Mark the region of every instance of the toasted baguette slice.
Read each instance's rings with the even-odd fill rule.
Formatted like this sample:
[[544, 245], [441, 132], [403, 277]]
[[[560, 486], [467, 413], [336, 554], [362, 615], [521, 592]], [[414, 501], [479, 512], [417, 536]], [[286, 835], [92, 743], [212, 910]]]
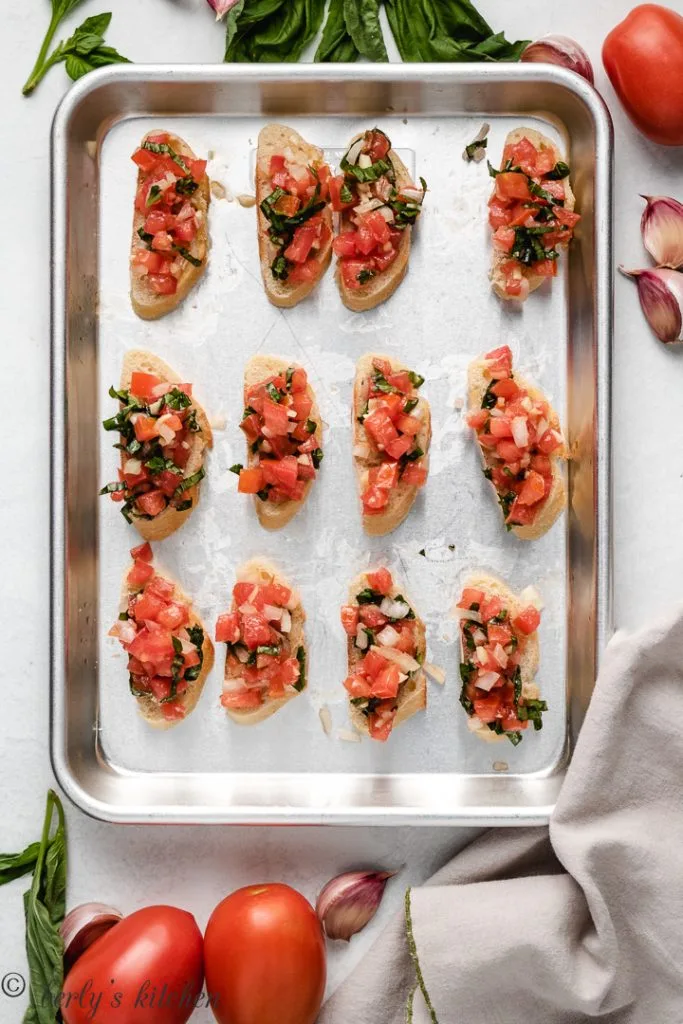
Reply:
[[[192, 500], [192, 507], [183, 511], [177, 511], [169, 506], [153, 519], [134, 518], [134, 525], [144, 539], [150, 541], [160, 541], [174, 533], [189, 517], [199, 501], [200, 484], [185, 491], [185, 499]], [[120, 388], [126, 390], [130, 387], [133, 371], [139, 371], [154, 374], [164, 381], [178, 383], [183, 380], [162, 360], [152, 353], [144, 350], [129, 350], [123, 360]], [[204, 462], [206, 448], [211, 448], [213, 443], [212, 431], [205, 411], [193, 396], [192, 404], [200, 430], [191, 435], [192, 450], [183, 474], [185, 478], [190, 477], [200, 469]], [[122, 452], [121, 465], [125, 463], [126, 455]]]
[[[522, 684], [522, 697], [532, 701], [540, 698], [540, 690], [533, 681], [538, 669], [539, 661], [539, 646], [538, 633], [535, 632], [519, 640], [518, 650], [521, 654], [520, 665]], [[471, 588], [485, 591], [488, 596], [499, 596], [510, 613], [510, 618], [516, 617], [530, 602], [523, 604], [518, 596], [500, 579], [488, 574], [471, 574], [465, 582], [462, 589]], [[469, 728], [478, 738], [487, 742], [495, 742], [506, 739], [505, 734], [497, 734], [481, 722], [475, 727], [474, 718], [468, 720]], [[465, 653], [462, 646], [462, 630], [460, 630], [461, 660], [465, 661]]]
[[[205, 634], [202, 647], [203, 659], [201, 670], [196, 680], [189, 683], [186, 692], [176, 698], [175, 703], [182, 705], [185, 711], [185, 718], [193, 711], [200, 697], [206, 680], [214, 664], [214, 649], [210, 638], [190, 599], [177, 582], [164, 573], [156, 573], [174, 585], [173, 601], [189, 606], [189, 626], [200, 626]], [[152, 696], [135, 696], [140, 714], [153, 727], [160, 730], [169, 729], [185, 719], [166, 719], [161, 706]], [[121, 596], [120, 611], [127, 610], [129, 596], [140, 592], [140, 588], [128, 586], [127, 573], [124, 577]]]
[[[366, 284], [357, 289], [349, 289], [344, 283], [338, 263], [335, 274], [337, 283], [343, 303], [351, 310], [361, 312], [374, 308], [390, 298], [400, 285], [407, 273], [412, 239], [412, 227], [408, 226], [403, 230], [396, 258], [387, 269], [380, 273]], [[397, 187], [413, 186], [412, 177], [395, 150], [390, 149], [388, 157], [394, 168]], [[342, 212], [340, 219], [340, 233], [352, 226], [349, 212]], [[351, 140], [348, 148], [364, 135], [360, 133]]]
[[[370, 441], [363, 424], [357, 419], [367, 402], [373, 368], [373, 359], [380, 358], [386, 360], [391, 364], [393, 372], [400, 372], [409, 369], [391, 356], [367, 352], [357, 363], [353, 397], [352, 421], [354, 452], [354, 462], [360, 495], [366, 488], [369, 468], [381, 463], [381, 457]], [[420, 488], [399, 482], [398, 486], [391, 490], [389, 501], [382, 513], [377, 515], [363, 515], [363, 526], [366, 533], [373, 536], [382, 536], [396, 529], [408, 515]], [[421, 396], [411, 415], [423, 417], [423, 428], [416, 437], [417, 444], [425, 453], [420, 463], [428, 470], [429, 464], [429, 451], [431, 440], [431, 415], [429, 402]], [[357, 455], [356, 452], [369, 447], [370, 451], [368, 456]]]
[[[551, 528], [563, 511], [567, 503], [567, 497], [563, 463], [568, 457], [567, 447], [565, 443], [549, 456], [553, 469], [553, 482], [551, 490], [533, 524], [525, 526], [513, 526], [512, 531], [519, 539], [532, 540], [541, 537]], [[468, 371], [468, 411], [473, 412], [479, 410], [491, 378], [487, 374], [487, 365], [485, 359], [477, 359], [470, 364]], [[519, 386], [527, 391], [534, 400], [545, 400], [543, 393], [515, 371], [514, 377]], [[551, 407], [549, 424], [551, 428], [561, 432], [561, 427], [558, 415]], [[479, 445], [482, 462], [486, 468], [486, 459], [483, 451]], [[492, 491], [496, 494], [496, 487], [491, 483]]]
[[[307, 499], [314, 481], [309, 479], [305, 485], [303, 498], [299, 501], [292, 500], [280, 503], [262, 500], [254, 495], [255, 507], [259, 521], [264, 528], [274, 530], [284, 527], [298, 512], [303, 506]], [[245, 367], [244, 388], [246, 406], [248, 389], [268, 378], [283, 373], [290, 367], [297, 368], [297, 364], [279, 357], [260, 354], [252, 358]], [[313, 389], [308, 383], [306, 393], [313, 403], [309, 418], [315, 422], [316, 428], [312, 436], [316, 438], [318, 445], [322, 447], [322, 420]], [[249, 467], [258, 466], [259, 460], [258, 453], [253, 453], [247, 443], [247, 458]]]
[[[534, 129], [528, 128], [519, 128], [510, 132], [506, 139], [506, 145], [513, 145], [526, 137], [537, 149], [543, 146], [551, 149], [555, 156], [556, 162], [563, 159], [561, 152], [550, 139]], [[505, 252], [493, 249], [492, 264], [490, 275], [493, 289], [499, 297], [505, 300], [520, 299], [505, 292], [505, 276], [501, 270], [501, 265], [510, 258]], [[529, 292], [534, 291], [542, 285], [548, 278], [533, 273], [530, 269], [522, 268], [523, 273], [529, 284]], [[564, 205], [567, 210], [573, 211], [575, 206], [575, 197], [568, 177], [563, 180], [566, 196]], [[566, 249], [566, 244], [561, 246]]]
[[[237, 581], [246, 581], [254, 583], [262, 583], [275, 582], [292, 590], [292, 603], [296, 602], [290, 610], [291, 620], [291, 629], [289, 635], [290, 652], [295, 652], [302, 646], [305, 652], [305, 665], [308, 666], [308, 650], [306, 643], [304, 627], [306, 616], [299, 597], [287, 581], [269, 561], [263, 559], [255, 558], [243, 564], [237, 571]], [[239, 725], [254, 725], [269, 718], [291, 700], [299, 695], [299, 691], [292, 689], [283, 696], [278, 698], [267, 698], [259, 708], [242, 710], [233, 708], [226, 708], [227, 714]], [[227, 656], [224, 677], [227, 682], [231, 677]], [[232, 611], [236, 610], [235, 601], [232, 602]], [[308, 679], [304, 679], [304, 690]]]
[[[427, 705], [427, 689], [425, 672], [421, 669], [411, 674], [407, 681], [400, 686], [397, 698], [397, 708], [394, 724], [394, 728], [404, 722], [417, 712], [425, 709]], [[426, 657], [426, 636], [424, 623], [418, 616], [411, 601], [394, 584], [388, 596], [395, 599], [401, 592], [415, 614], [416, 629], [415, 633], [418, 658], [423, 665]], [[356, 731], [365, 735], [370, 735], [367, 717], [349, 701], [349, 710], [351, 722]], [[352, 673], [355, 667], [362, 659], [364, 653], [355, 645], [353, 637], [347, 637], [348, 672]], [[367, 573], [361, 573], [353, 580], [349, 589], [349, 604], [357, 605], [356, 595], [369, 585]]]
[[324, 162], [324, 153], [320, 148], [308, 143], [294, 129], [278, 124], [269, 124], [260, 131], [258, 142], [255, 181], [257, 208], [257, 231], [261, 268], [265, 291], [270, 302], [279, 307], [290, 308], [296, 305], [310, 294], [317, 285], [331, 262], [333, 237], [332, 212], [329, 202], [322, 212], [324, 229], [320, 247], [316, 254], [317, 272], [312, 280], [293, 284], [276, 279], [272, 274], [271, 265], [279, 250], [269, 238], [270, 225], [260, 208], [261, 203], [272, 193], [270, 169], [271, 157], [291, 152], [295, 162], [307, 166], [315, 166]]
[[[201, 216], [201, 221], [196, 236], [187, 247], [194, 258], [202, 261], [198, 267], [185, 260], [178, 280], [176, 293], [169, 295], [159, 295], [150, 288], [144, 277], [135, 276], [131, 261], [131, 300], [134, 311], [141, 319], [150, 320], [159, 318], [175, 309], [187, 296], [190, 291], [205, 272], [208, 259], [209, 244], [208, 223], [208, 209], [211, 195], [208, 175], [205, 173], [199, 183], [199, 188], [187, 199]], [[145, 247], [137, 232], [145, 224], [145, 215], [135, 209], [133, 222], [131, 258], [136, 249]], [[168, 145], [180, 156], [192, 159], [197, 158], [189, 146], [179, 137], [169, 133]], [[138, 189], [145, 177], [141, 169], [138, 174]], [[158, 130], [147, 134], [144, 140], [151, 136], [158, 134]]]

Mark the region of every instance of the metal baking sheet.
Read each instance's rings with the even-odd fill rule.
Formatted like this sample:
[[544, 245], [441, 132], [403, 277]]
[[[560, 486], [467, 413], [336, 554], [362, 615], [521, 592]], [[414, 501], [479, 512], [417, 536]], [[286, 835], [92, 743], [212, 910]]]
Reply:
[[[117, 68], [92, 75], [72, 89], [56, 115], [53, 134], [53, 621], [52, 754], [55, 771], [66, 792], [88, 813], [112, 821], [509, 824], [540, 823], [551, 811], [591, 692], [600, 651], [610, 630], [609, 367], [611, 284], [610, 224], [611, 130], [605, 107], [586, 83], [563, 70], [530, 66], [394, 67]], [[303, 594], [310, 658], [308, 690], [274, 717], [254, 728], [237, 727], [219, 708], [223, 645], [195, 712], [177, 728], [160, 734], [145, 726], [128, 691], [124, 653], [105, 633], [117, 614], [120, 581], [137, 534], [96, 491], [116, 470], [116, 454], [99, 421], [112, 411], [107, 387], [118, 380], [124, 351], [148, 347], [190, 380], [214, 424], [215, 442], [199, 507], [184, 528], [156, 547], [156, 561], [191, 593], [209, 631], [228, 603], [237, 565], [259, 554], [276, 562]], [[356, 315], [342, 307], [331, 272], [311, 299], [292, 310], [276, 310], [262, 294], [253, 211], [234, 199], [253, 192], [254, 145], [261, 126], [274, 119], [290, 124], [337, 162], [350, 136], [379, 122], [411, 170], [426, 177], [430, 191], [415, 239], [408, 278], [388, 304]], [[467, 364], [482, 351], [508, 342], [520, 370], [539, 383], [559, 410], [574, 456], [569, 467], [569, 513], [541, 540], [528, 544], [505, 534], [462, 414]], [[521, 124], [538, 128], [556, 140], [570, 160], [583, 225], [552, 289], [535, 293], [521, 311], [502, 304], [489, 292], [486, 205], [491, 185], [484, 166], [464, 163], [460, 154], [485, 117], [491, 124], [489, 154], [498, 160], [507, 131]], [[208, 173], [228, 191], [210, 207], [211, 255], [207, 274], [185, 303], [171, 315], [149, 324], [133, 315], [128, 296], [128, 256], [135, 171], [129, 156], [145, 131], [163, 126], [184, 136], [198, 155], [210, 155]], [[469, 734], [459, 698], [457, 627], [448, 613], [468, 570], [500, 573], [516, 590], [534, 582], [545, 598], [538, 681], [550, 706], [542, 732], [526, 734], [522, 745], [484, 744]], [[390, 565], [427, 623], [430, 660], [448, 672], [445, 687], [430, 683], [427, 710], [396, 730], [388, 743], [350, 742], [344, 691], [345, 645], [338, 614], [352, 576], [378, 561]], [[406, 523], [386, 538], [363, 535], [351, 461], [350, 400], [355, 361], [368, 350], [391, 353], [423, 373], [434, 424], [430, 479]], [[265, 533], [227, 468], [245, 454], [240, 420], [243, 363], [257, 351], [282, 355], [306, 366], [327, 425], [323, 469], [304, 511], [282, 532]], [[332, 733], [323, 731], [319, 711], [330, 709]]]

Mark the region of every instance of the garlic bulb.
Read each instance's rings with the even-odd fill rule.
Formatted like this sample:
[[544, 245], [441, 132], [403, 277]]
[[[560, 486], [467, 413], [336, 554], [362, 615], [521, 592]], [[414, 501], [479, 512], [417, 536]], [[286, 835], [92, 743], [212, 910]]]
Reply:
[[646, 202], [646, 206], [641, 219], [641, 229], [644, 246], [654, 259], [659, 267], [674, 268], [683, 267], [683, 204], [670, 197], [642, 195]]
[[621, 272], [636, 280], [641, 307], [653, 331], [662, 342], [669, 344], [683, 341], [683, 274], [675, 270], [664, 268], [658, 268], [639, 270], [626, 270], [620, 266]]
[[387, 880], [393, 876], [395, 872], [356, 871], [339, 875], [326, 884], [319, 894], [316, 904], [316, 912], [328, 938], [349, 941], [352, 936], [362, 930], [374, 916], [382, 899]]
[[107, 905], [96, 903], [87, 903], [79, 906], [71, 910], [66, 916], [60, 928], [60, 933], [64, 943], [64, 967], [66, 974], [79, 957], [101, 936], [120, 921], [122, 917], [121, 913], [115, 909]]
[[520, 60], [524, 62], [537, 62], [554, 64], [568, 68], [587, 80], [592, 85], [594, 81], [594, 74], [590, 60], [585, 50], [576, 42], [568, 37], [560, 35], [547, 35], [532, 43], [523, 51]]

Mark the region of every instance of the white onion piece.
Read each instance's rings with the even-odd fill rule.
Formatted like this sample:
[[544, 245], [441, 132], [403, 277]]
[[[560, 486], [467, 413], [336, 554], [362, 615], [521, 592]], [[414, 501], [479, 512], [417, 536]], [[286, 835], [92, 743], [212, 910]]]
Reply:
[[361, 743], [361, 736], [356, 732], [351, 731], [346, 729], [340, 729], [337, 734], [339, 739], [345, 742]]
[[364, 143], [364, 138], [362, 137], [353, 142], [345, 155], [345, 161], [352, 165], [356, 164], [361, 153]]
[[519, 448], [525, 448], [529, 442], [528, 427], [526, 417], [520, 416], [512, 418], [511, 425], [514, 443]]
[[282, 617], [283, 609], [272, 605], [265, 605], [263, 609], [263, 616], [269, 621], [280, 621]]
[[446, 673], [442, 668], [431, 663], [425, 662], [423, 666], [425, 672], [432, 680], [440, 685], [444, 685], [446, 678]]
[[366, 650], [369, 645], [369, 640], [368, 635], [362, 624], [359, 624], [356, 631], [355, 644], [360, 650]]
[[470, 716], [467, 721], [467, 726], [470, 731], [475, 732], [481, 728], [483, 724], [479, 718], [475, 716]]
[[481, 665], [485, 665], [488, 660], [487, 654], [485, 649], [483, 646], [476, 649], [476, 656]]
[[388, 206], [383, 206], [379, 207], [379, 212], [385, 220], [389, 223], [393, 223], [395, 219], [395, 215], [393, 210]]
[[246, 647], [240, 644], [234, 647], [234, 652], [237, 659], [241, 664], [246, 664], [249, 658], [249, 652]]
[[538, 436], [539, 440], [547, 431], [549, 427], [549, 422], [545, 419], [540, 419], [536, 425], [537, 438]]
[[492, 671], [488, 671], [478, 676], [475, 681], [476, 687], [489, 692], [500, 678], [500, 674]]
[[525, 588], [519, 595], [519, 601], [524, 607], [531, 606], [535, 607], [539, 612], [543, 610], [544, 606], [543, 600], [539, 592], [534, 585], [532, 585]]
[[460, 620], [466, 620], [473, 621], [480, 624], [483, 622], [479, 612], [458, 607], [453, 608], [453, 618]]
[[409, 673], [419, 670], [420, 664], [412, 657], [404, 652], [398, 651], [390, 647], [380, 647], [373, 645], [370, 649], [383, 657], [387, 660], [397, 664], [400, 670], [404, 672]]
[[372, 166], [372, 160], [369, 154], [360, 153], [358, 159], [358, 166], [363, 169], [368, 168]]
[[157, 398], [162, 398], [172, 389], [172, 385], [167, 382], [162, 382], [159, 384], [154, 386], [151, 390], [153, 396]]
[[319, 716], [324, 733], [329, 736], [332, 730], [332, 718], [330, 710], [327, 705], [323, 705], [319, 710]]
[[477, 630], [473, 631], [472, 636], [475, 644], [484, 643], [486, 642], [486, 635], [483, 630]]
[[392, 619], [403, 619], [409, 614], [410, 608], [408, 604], [401, 601], [395, 601], [388, 597], [384, 597], [380, 605], [380, 610], [382, 614]]
[[368, 458], [370, 454], [370, 448], [368, 444], [362, 443], [358, 443], [353, 445], [353, 456], [357, 458], [364, 459]]
[[247, 689], [246, 681], [241, 677], [228, 677], [223, 680], [222, 689], [222, 693], [232, 693], [241, 691]]
[[280, 626], [280, 628], [283, 633], [287, 633], [291, 631], [292, 625], [292, 621], [290, 613], [287, 609], [282, 609], [282, 616]]
[[142, 463], [140, 459], [129, 458], [124, 464], [123, 469], [124, 473], [134, 475], [139, 474], [142, 468]]
[[134, 640], [137, 633], [137, 629], [135, 623], [130, 620], [117, 620], [108, 632], [108, 636], [119, 639], [124, 644], [129, 644]]
[[503, 670], [506, 668], [508, 661], [508, 656], [504, 649], [500, 643], [498, 643], [493, 650], [493, 655], [495, 659]]
[[383, 647], [394, 647], [398, 641], [400, 634], [390, 625], [386, 625], [376, 636], [377, 644]]

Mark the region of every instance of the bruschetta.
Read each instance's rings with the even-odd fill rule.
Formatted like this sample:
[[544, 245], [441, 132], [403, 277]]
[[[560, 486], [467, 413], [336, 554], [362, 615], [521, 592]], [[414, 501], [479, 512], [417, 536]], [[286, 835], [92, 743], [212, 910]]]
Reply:
[[127, 653], [130, 691], [137, 700], [139, 711], [148, 723], [155, 728], [165, 729], [177, 724], [194, 710], [214, 661], [213, 646], [190, 600], [177, 583], [156, 572], [152, 564], [153, 554], [148, 542], [131, 550], [133, 563], [124, 580], [119, 618], [108, 634], [118, 639]]
[[469, 718], [468, 727], [480, 739], [491, 741], [507, 738], [515, 747], [522, 739], [522, 734], [532, 722], [535, 730], [541, 730], [547, 705], [540, 697], [539, 687], [533, 682], [538, 668], [539, 656], [538, 628], [541, 616], [539, 595], [534, 588], [529, 588], [517, 597], [500, 579], [486, 575], [473, 575], [466, 582], [455, 611], [460, 621], [461, 658], [460, 671], [462, 682], [460, 701]]
[[210, 185], [206, 170], [206, 160], [198, 159], [188, 145], [180, 137], [164, 131], [154, 131], [146, 135], [131, 157], [139, 169], [135, 201], [130, 264], [132, 306], [137, 315], [146, 320], [156, 319], [175, 309], [186, 297], [205, 271], [208, 257], [209, 241], [207, 216], [210, 199]]
[[333, 234], [332, 214], [328, 199], [328, 186], [330, 171], [321, 149], [308, 143], [294, 129], [278, 124], [271, 124], [263, 128], [258, 139], [255, 182], [258, 211], [258, 240], [262, 275], [267, 298], [278, 307], [293, 307], [312, 292], [330, 265]]
[[406, 518], [420, 489], [427, 481], [431, 435], [431, 417], [429, 403], [417, 393], [425, 379], [390, 356], [366, 354], [357, 363], [353, 399], [353, 455], [361, 499], [364, 529], [369, 534], [378, 536], [391, 532]]
[[261, 355], [251, 358], [245, 369], [244, 388], [244, 410], [240, 426], [246, 436], [247, 446], [247, 467], [237, 463], [230, 469], [239, 475], [238, 491], [253, 495], [259, 520], [266, 529], [278, 529], [287, 524], [302, 507], [308, 496], [323, 458], [321, 414], [304, 368], [274, 356]]
[[268, 718], [305, 689], [307, 680], [307, 651], [304, 631], [305, 615], [299, 596], [273, 566], [261, 559], [255, 559], [240, 567], [233, 591], [231, 611], [218, 617], [215, 641], [227, 643], [227, 650], [221, 703], [231, 718], [239, 724], [252, 725]]
[[199, 485], [205, 474], [204, 462], [206, 450], [212, 446], [212, 431], [205, 412], [193, 396], [192, 384], [185, 383], [161, 359], [146, 351], [132, 349], [124, 358], [119, 388], [110, 388], [110, 395], [119, 401], [119, 413], [103, 422], [105, 430], [119, 432], [121, 461], [117, 480], [105, 486], [100, 493], [108, 493], [115, 502], [121, 503], [121, 512], [129, 523], [133, 523], [143, 538], [150, 541], [162, 540], [177, 530], [189, 516], [199, 500]]
[[535, 539], [547, 532], [561, 514], [566, 504], [566, 490], [563, 465], [567, 451], [558, 416], [539, 390], [512, 371], [512, 353], [507, 345], [490, 352], [470, 364], [468, 375], [468, 425], [475, 430], [483, 462], [485, 476], [492, 484], [502, 511], [506, 528], [525, 541]]
[[343, 606], [341, 612], [342, 625], [347, 635], [348, 676], [344, 683], [350, 704], [351, 719], [356, 730], [380, 741], [386, 741], [394, 728], [425, 707], [427, 703], [425, 674], [422, 667], [426, 653], [425, 626], [406, 598], [400, 593], [388, 569], [382, 567], [374, 571], [360, 574], [351, 584], [348, 604]]
[[518, 128], [509, 133], [506, 140], [500, 171], [489, 165], [489, 171], [496, 181], [489, 203], [489, 223], [493, 232], [493, 252], [491, 274], [492, 288], [501, 298], [523, 301], [548, 278], [556, 277], [559, 251], [569, 243], [581, 215], [574, 212], [575, 200], [569, 178], [570, 170], [553, 142], [534, 129]]
[[340, 231], [334, 241], [333, 248], [338, 259], [336, 277], [342, 300], [347, 307], [355, 311], [368, 311], [388, 299], [396, 290], [407, 272], [410, 254], [412, 229], [421, 212], [426, 188], [424, 178], [419, 186], [415, 186], [408, 170], [391, 146], [390, 140], [384, 132], [376, 128], [358, 135], [352, 140], [340, 164], [342, 174], [330, 180], [330, 193], [333, 209], [340, 213]]

